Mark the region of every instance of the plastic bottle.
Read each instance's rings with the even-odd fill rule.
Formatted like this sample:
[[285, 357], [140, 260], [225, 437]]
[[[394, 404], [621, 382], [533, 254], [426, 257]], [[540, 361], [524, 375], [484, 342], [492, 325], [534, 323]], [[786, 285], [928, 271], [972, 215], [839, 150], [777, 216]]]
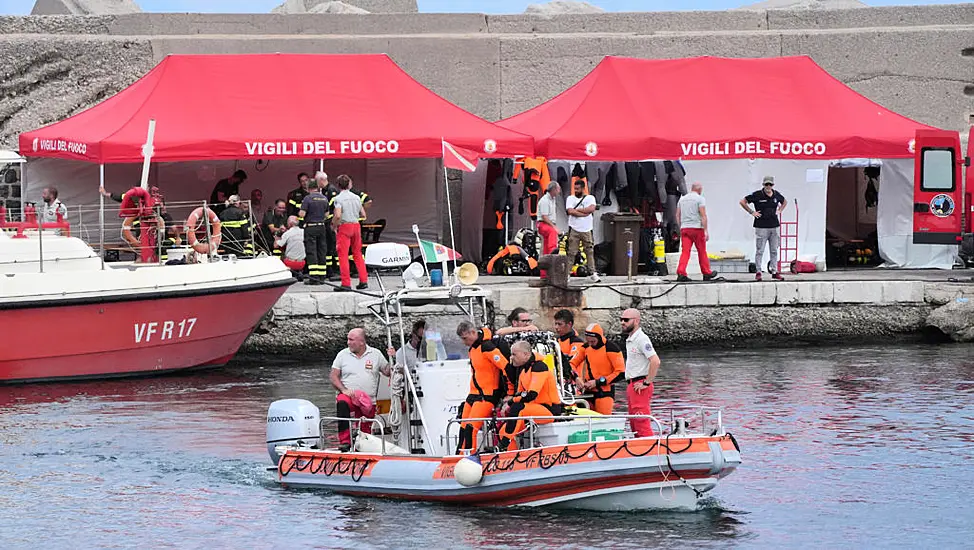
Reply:
[[442, 335], [437, 331], [434, 332], [435, 337], [434, 340], [436, 347], [436, 352], [437, 360], [442, 361], [447, 360], [447, 352], [442, 340]]

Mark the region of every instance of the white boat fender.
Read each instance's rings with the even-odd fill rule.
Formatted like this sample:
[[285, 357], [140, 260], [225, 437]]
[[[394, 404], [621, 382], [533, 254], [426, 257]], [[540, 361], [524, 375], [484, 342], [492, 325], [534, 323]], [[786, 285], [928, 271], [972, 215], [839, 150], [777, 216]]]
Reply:
[[355, 439], [354, 450], [357, 452], [377, 454], [381, 454], [384, 450], [384, 454], [403, 455], [410, 455], [409, 451], [401, 447], [386, 441], [383, 448], [383, 439], [364, 432], [359, 432]]
[[458, 461], [454, 468], [454, 476], [458, 483], [466, 487], [471, 487], [480, 483], [483, 477], [483, 467], [479, 455], [474, 454], [463, 458]]

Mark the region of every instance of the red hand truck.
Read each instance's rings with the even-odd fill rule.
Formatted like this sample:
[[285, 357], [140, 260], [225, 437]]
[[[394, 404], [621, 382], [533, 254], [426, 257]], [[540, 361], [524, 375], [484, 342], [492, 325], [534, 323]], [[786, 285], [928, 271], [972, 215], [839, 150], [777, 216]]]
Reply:
[[792, 262], [798, 260], [798, 232], [799, 210], [798, 200], [795, 198], [795, 216], [794, 221], [781, 221], [779, 231], [780, 240], [779, 251], [779, 258], [777, 268], [778, 273], [790, 270]]

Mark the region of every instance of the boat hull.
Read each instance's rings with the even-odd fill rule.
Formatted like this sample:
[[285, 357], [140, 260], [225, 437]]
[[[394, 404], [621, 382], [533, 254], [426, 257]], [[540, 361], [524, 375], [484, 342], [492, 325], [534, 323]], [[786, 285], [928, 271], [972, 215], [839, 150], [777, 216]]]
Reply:
[[0, 316], [0, 335], [15, 335], [0, 351], [0, 383], [31, 381], [112, 377], [168, 372], [191, 368], [223, 365], [229, 361], [252, 331], [285, 291], [291, 281], [279, 280], [243, 286], [237, 285], [191, 291], [163, 292], [153, 295], [96, 296], [78, 300], [6, 308]]
[[342, 494], [496, 507], [517, 506], [571, 508], [614, 511], [656, 509], [693, 508], [700, 496], [714, 488], [719, 480], [733, 472], [740, 463], [740, 454], [730, 435], [692, 438], [647, 438], [545, 447], [480, 456], [484, 469], [483, 479], [474, 487], [464, 487], [453, 476], [453, 468], [461, 457], [390, 456], [322, 451], [286, 451], [278, 466], [278, 480], [285, 486], [325, 488]]

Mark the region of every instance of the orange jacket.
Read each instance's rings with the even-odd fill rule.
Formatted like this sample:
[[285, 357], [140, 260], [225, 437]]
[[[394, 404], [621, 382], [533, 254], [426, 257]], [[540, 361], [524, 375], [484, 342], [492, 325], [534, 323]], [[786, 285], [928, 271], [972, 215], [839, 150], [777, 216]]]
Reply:
[[497, 345], [489, 339], [493, 336], [487, 327], [480, 330], [480, 337], [470, 349], [469, 354], [472, 373], [470, 385], [470, 396], [482, 398], [495, 404], [505, 395], [512, 391], [511, 384], [504, 376], [505, 368], [508, 364], [508, 360]]
[[570, 333], [563, 336], [558, 336], [561, 353], [565, 356], [566, 360], [571, 361], [574, 357], [580, 353], [585, 341], [577, 335], [577, 334], [574, 330]]
[[543, 361], [534, 360], [527, 365], [519, 369], [517, 389], [513, 397], [513, 402], [535, 403], [543, 405], [556, 405], [560, 403], [560, 398], [554, 374]]
[[521, 164], [516, 164], [513, 173], [513, 179], [517, 180], [523, 169], [524, 171], [533, 170], [530, 179], [531, 186], [528, 185], [529, 181], [525, 180], [526, 187], [533, 187], [541, 193], [545, 192], [547, 186], [550, 181], [550, 176], [547, 165], [547, 161], [545, 157], [523, 157]]
[[612, 383], [625, 377], [625, 362], [621, 351], [614, 343], [606, 342], [603, 329], [599, 324], [591, 324], [586, 329], [586, 336], [595, 336], [599, 342], [594, 346], [585, 345], [580, 353], [575, 356], [571, 361], [572, 368], [583, 381], [595, 380], [600, 382], [596, 385], [595, 394], [608, 393], [612, 391]]

